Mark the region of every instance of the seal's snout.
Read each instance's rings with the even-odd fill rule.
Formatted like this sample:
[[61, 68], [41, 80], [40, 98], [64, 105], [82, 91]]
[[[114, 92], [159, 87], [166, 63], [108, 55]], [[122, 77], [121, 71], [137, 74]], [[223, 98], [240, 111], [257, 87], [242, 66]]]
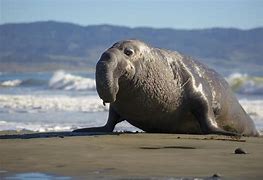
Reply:
[[116, 99], [116, 95], [119, 89], [118, 82], [118, 76], [116, 76], [116, 71], [118, 64], [118, 60], [114, 52], [108, 50], [102, 54], [100, 59], [97, 64], [96, 69], [96, 83], [97, 91], [101, 99], [106, 103], [110, 103], [115, 101]]

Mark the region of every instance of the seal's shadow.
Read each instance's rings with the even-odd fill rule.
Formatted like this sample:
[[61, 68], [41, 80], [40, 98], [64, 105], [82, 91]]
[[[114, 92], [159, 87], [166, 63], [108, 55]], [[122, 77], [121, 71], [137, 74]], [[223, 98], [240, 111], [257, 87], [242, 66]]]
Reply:
[[20, 134], [16, 134], [0, 135], [0, 139], [24, 139], [41, 138], [50, 138], [55, 137], [62, 138], [66, 137], [81, 136], [86, 136], [103, 135], [118, 135], [121, 133], [115, 132], [106, 132], [108, 133], [102, 132], [80, 132], [82, 133], [74, 132], [47, 132], [43, 133], [36, 133]]

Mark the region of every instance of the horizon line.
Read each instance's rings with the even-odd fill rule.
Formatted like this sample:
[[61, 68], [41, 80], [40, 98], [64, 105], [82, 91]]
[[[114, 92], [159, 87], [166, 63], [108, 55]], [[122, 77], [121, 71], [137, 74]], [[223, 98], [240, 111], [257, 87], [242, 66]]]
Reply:
[[123, 25], [113, 24], [107, 23], [93, 24], [86, 25], [73, 22], [64, 21], [50, 20], [40, 20], [42, 21], [37, 21], [19, 22], [7, 22], [1, 23], [0, 21], [0, 26], [7, 25], [22, 24], [26, 24], [43, 23], [47, 23], [49, 22], [66, 24], [70, 24], [83, 27], [96, 26], [111, 26], [127, 28], [134, 29], [142, 28], [157, 29], [162, 29], [181, 30], [190, 30], [188, 31], [195, 30], [199, 30], [218, 29], [233, 29], [246, 31], [255, 29], [259, 29], [263, 28], [263, 26], [260, 26], [248, 28], [233, 27], [215, 26], [211, 27], [207, 27], [185, 28], [166, 27], [162, 27], [146, 26], [134, 26]]

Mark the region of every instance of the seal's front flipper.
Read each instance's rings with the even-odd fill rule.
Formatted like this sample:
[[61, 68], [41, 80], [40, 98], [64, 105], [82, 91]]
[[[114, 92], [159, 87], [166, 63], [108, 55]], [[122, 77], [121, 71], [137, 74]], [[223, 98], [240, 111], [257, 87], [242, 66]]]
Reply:
[[72, 132], [111, 132], [113, 131], [115, 126], [116, 126], [116, 124], [122, 121], [123, 121], [123, 120], [115, 110], [110, 106], [109, 113], [108, 121], [107, 121], [106, 125], [99, 127], [94, 127], [78, 129], [77, 129]]

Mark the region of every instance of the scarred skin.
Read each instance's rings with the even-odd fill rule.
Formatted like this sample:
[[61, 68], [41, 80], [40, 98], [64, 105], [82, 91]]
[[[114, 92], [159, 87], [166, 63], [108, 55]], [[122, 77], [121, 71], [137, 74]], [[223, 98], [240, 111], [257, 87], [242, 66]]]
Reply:
[[75, 130], [75, 132], [112, 132], [116, 124], [124, 120], [137, 127], [147, 132], [156, 133], [175, 133], [236, 135], [257, 136], [258, 133], [253, 122], [243, 109], [234, 95], [227, 83], [218, 73], [197, 61], [180, 53], [152, 47], [139, 40], [124, 40], [116, 43], [106, 51], [102, 55], [96, 66], [96, 81], [98, 94], [104, 103], [110, 103], [110, 107], [108, 121], [105, 126], [80, 129]]

